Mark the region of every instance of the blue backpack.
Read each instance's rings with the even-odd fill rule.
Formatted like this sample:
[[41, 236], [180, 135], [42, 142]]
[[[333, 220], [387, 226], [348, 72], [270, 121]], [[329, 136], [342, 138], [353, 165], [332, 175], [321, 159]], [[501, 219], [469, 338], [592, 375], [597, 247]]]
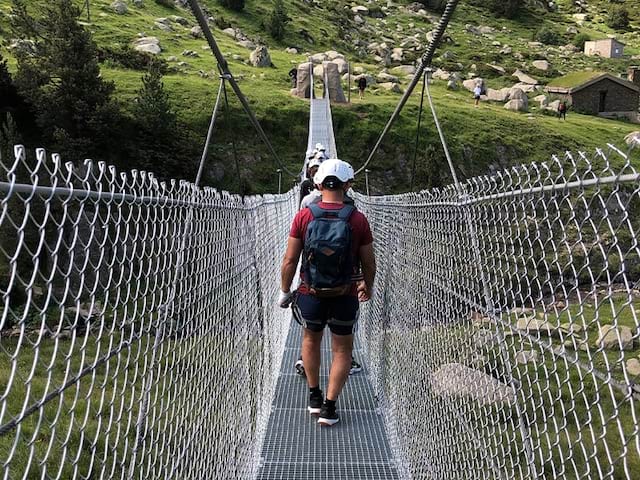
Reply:
[[302, 266], [306, 285], [318, 296], [335, 296], [347, 294], [351, 285], [353, 273], [352, 232], [349, 220], [356, 207], [350, 205], [345, 205], [339, 210], [327, 210], [320, 208], [316, 203], [308, 206], [314, 218], [308, 225], [305, 236]]

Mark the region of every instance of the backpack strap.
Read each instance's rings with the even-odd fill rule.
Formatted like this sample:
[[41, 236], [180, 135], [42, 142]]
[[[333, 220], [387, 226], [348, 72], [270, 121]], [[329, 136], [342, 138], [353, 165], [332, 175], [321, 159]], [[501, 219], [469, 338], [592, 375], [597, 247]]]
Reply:
[[347, 221], [349, 220], [352, 214], [356, 209], [353, 205], [345, 205], [339, 210], [329, 210], [323, 209], [316, 203], [308, 205], [308, 207], [312, 214], [314, 218], [322, 218], [323, 216], [327, 216], [336, 217], [341, 219]]

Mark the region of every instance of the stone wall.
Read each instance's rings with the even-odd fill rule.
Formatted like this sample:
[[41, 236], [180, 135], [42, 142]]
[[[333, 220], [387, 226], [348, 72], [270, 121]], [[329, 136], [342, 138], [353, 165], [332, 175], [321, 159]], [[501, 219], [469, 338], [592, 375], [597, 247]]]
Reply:
[[611, 80], [606, 78], [571, 95], [571, 99], [574, 110], [581, 113], [596, 114], [600, 113], [600, 92], [607, 91], [604, 112], [624, 112], [637, 111], [640, 101], [640, 94]]

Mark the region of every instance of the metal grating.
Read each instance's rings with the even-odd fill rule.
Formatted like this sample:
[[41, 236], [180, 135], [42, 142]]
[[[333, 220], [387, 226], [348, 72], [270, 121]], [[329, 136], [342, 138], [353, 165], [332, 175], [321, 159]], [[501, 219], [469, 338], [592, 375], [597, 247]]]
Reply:
[[[288, 337], [280, 375], [263, 446], [261, 467], [258, 476], [258, 480], [283, 479], [313, 479], [358, 480], [395, 479], [399, 478], [385, 430], [383, 417], [377, 407], [377, 401], [365, 370], [350, 377], [338, 401], [341, 422], [330, 428], [317, 426], [316, 419], [307, 413], [308, 389], [305, 380], [294, 373], [293, 366], [300, 352], [301, 328], [293, 322]], [[322, 346], [321, 388], [326, 388], [331, 357], [330, 348], [330, 336], [327, 331]], [[359, 350], [355, 349], [354, 354], [358, 359]]]

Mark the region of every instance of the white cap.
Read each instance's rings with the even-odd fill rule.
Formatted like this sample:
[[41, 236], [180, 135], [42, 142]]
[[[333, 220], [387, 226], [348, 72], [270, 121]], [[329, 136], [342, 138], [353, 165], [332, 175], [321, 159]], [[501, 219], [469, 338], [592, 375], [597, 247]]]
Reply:
[[349, 164], [338, 159], [330, 159], [323, 161], [313, 179], [315, 184], [320, 185], [329, 177], [336, 177], [340, 182], [345, 183], [353, 178], [353, 170]]
[[320, 151], [322, 152], [326, 151], [325, 147], [320, 143], [316, 143], [315, 148], [316, 151]]
[[307, 168], [319, 167], [323, 162], [323, 159], [319, 158], [317, 156], [312, 159], [309, 162], [307, 166]]
[[328, 157], [324, 151], [318, 151], [313, 158], [319, 159], [322, 161], [328, 159]]

